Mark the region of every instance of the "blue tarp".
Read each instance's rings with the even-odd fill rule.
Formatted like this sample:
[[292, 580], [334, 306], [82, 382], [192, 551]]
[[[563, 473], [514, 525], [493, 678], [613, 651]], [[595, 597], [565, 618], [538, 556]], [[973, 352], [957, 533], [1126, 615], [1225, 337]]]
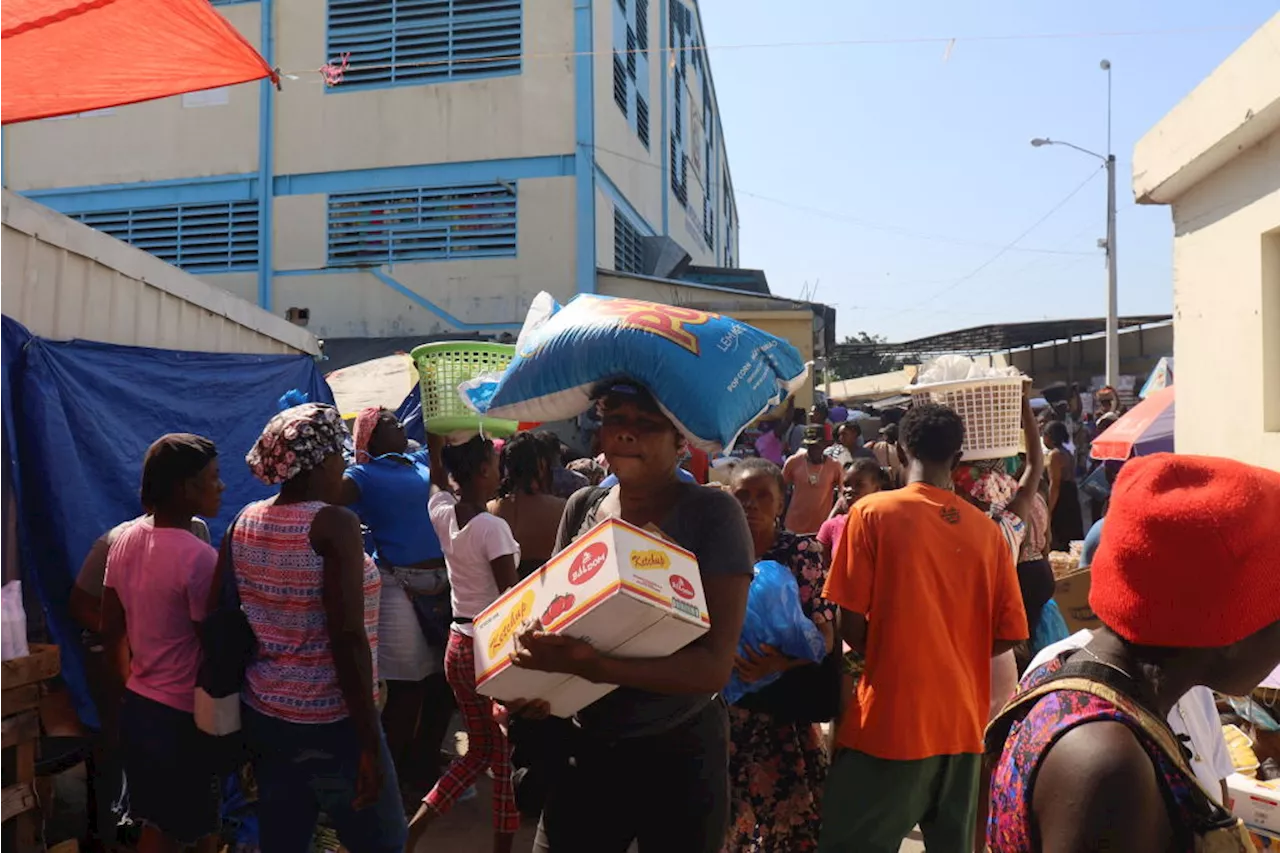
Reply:
[[274, 492], [254, 479], [243, 460], [265, 424], [278, 410], [277, 398], [293, 387], [310, 393], [312, 400], [333, 403], [332, 395], [312, 357], [199, 353], [121, 346], [85, 341], [55, 342], [32, 336], [15, 363], [10, 363], [11, 339], [27, 332], [7, 317], [4, 321], [6, 446], [17, 446], [17, 488], [24, 569], [28, 583], [36, 585], [52, 638], [61, 646], [63, 673], [86, 725], [97, 721], [84, 681], [78, 629], [68, 615], [67, 602], [75, 576], [93, 541], [112, 526], [141, 513], [137, 497], [144, 454], [151, 441], [168, 432], [192, 432], [209, 437], [218, 445], [222, 478], [226, 485], [221, 514], [209, 522], [215, 544], [240, 507]]
[[426, 443], [425, 426], [422, 414], [421, 394], [416, 385], [408, 394], [396, 412], [397, 417], [403, 425], [408, 438], [416, 441], [424, 447]]

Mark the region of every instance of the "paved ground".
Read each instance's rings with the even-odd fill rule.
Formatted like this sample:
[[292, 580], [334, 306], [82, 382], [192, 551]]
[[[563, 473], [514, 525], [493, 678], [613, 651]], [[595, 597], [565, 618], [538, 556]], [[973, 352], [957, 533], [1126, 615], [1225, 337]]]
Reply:
[[[483, 777], [477, 787], [479, 795], [474, 799], [458, 805], [435, 825], [419, 847], [417, 853], [488, 853], [491, 849], [492, 838], [489, 801], [490, 781]], [[523, 827], [514, 846], [515, 853], [529, 853], [533, 839], [533, 825]], [[917, 837], [904, 843], [900, 853], [923, 853], [925, 848]]]

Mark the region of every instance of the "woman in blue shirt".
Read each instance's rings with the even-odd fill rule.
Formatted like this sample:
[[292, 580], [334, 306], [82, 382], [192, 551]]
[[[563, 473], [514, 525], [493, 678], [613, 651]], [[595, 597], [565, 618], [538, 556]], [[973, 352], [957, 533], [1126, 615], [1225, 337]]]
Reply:
[[[443, 637], [448, 628], [448, 582], [442, 549], [426, 510], [432, 489], [427, 449], [409, 453], [406, 431], [393, 412], [371, 407], [357, 415], [354, 431], [356, 463], [345, 472], [342, 502], [356, 512], [369, 532], [374, 557], [382, 576], [379, 628], [378, 671], [387, 682], [387, 701], [381, 717], [400, 780], [422, 786], [433, 783], [440, 761], [440, 744], [446, 733], [453, 707], [452, 694], [443, 676]], [[437, 625], [441, 637], [431, 637]], [[423, 754], [413, 754], [416, 745]]]

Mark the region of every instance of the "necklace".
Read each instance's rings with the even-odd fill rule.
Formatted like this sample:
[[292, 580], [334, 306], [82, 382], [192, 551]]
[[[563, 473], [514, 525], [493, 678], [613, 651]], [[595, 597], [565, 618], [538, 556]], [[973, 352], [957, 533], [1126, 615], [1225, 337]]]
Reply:
[[1119, 666], [1113, 663], [1104, 660], [1099, 657], [1088, 648], [1082, 646], [1080, 650], [1097, 663], [1118, 672], [1131, 682], [1136, 682], [1132, 675]]
[[822, 466], [819, 466], [818, 473], [814, 473], [812, 464], [806, 456], [805, 461], [808, 474], [807, 478], [810, 485], [814, 486], [818, 485], [822, 468]]

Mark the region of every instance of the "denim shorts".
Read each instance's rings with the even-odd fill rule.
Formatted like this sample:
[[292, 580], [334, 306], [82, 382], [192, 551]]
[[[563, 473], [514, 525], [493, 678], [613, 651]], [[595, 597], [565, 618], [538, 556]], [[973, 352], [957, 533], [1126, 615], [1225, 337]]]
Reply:
[[407, 826], [397, 777], [385, 739], [380, 736], [383, 777], [379, 796], [375, 804], [356, 811], [353, 807], [360, 750], [355, 728], [349, 719], [320, 724], [295, 723], [262, 714], [242, 704], [243, 732], [250, 752], [259, 796], [257, 808], [261, 850], [273, 853], [308, 853], [318, 817], [322, 811], [336, 832], [343, 847], [351, 853], [402, 853], [407, 835]]
[[173, 839], [189, 846], [219, 829], [220, 801], [218, 781], [214, 769], [211, 739], [196, 728], [193, 715], [126, 690], [121, 708], [120, 727], [125, 783], [117, 809], [122, 821], [154, 827]]

